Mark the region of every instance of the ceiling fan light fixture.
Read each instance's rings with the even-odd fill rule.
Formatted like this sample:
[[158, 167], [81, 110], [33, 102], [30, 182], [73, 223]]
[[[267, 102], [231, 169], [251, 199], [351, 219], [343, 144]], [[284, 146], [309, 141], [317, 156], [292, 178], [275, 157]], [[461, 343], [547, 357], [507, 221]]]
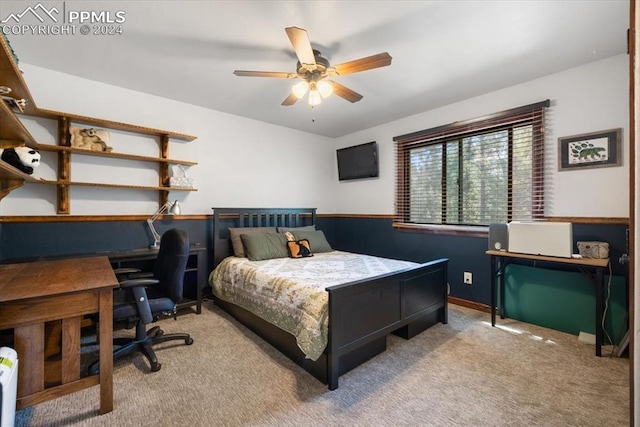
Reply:
[[309, 87], [309, 86], [308, 82], [303, 80], [299, 82], [292, 87], [292, 93], [299, 99], [303, 97], [307, 91]]
[[317, 83], [317, 89], [321, 96], [324, 98], [328, 97], [333, 91], [333, 87], [331, 83], [327, 81], [323, 80], [322, 80], [318, 82]]
[[319, 91], [317, 90], [309, 90], [308, 102], [310, 106], [315, 106], [321, 104], [322, 100], [322, 98]]

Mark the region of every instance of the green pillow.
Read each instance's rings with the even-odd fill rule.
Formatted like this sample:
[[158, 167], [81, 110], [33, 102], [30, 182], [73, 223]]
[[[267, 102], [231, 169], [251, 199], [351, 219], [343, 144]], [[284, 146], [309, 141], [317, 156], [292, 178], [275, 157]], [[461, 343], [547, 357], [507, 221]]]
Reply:
[[241, 234], [240, 237], [243, 244], [245, 253], [248, 259], [254, 261], [265, 260], [277, 258], [288, 258], [287, 243], [286, 235], [275, 233], [263, 233], [261, 234]]
[[311, 231], [298, 231], [294, 230], [293, 233], [297, 240], [301, 240], [305, 239], [309, 241], [311, 252], [315, 253], [328, 252], [333, 251], [333, 249], [328, 242], [324, 234], [321, 230]]
[[239, 227], [237, 228], [229, 228], [230, 239], [231, 241], [234, 254], [237, 257], [246, 257], [244, 249], [240, 236], [243, 234], [250, 234], [257, 233], [261, 234], [268, 233], [276, 233], [277, 231], [276, 227]]

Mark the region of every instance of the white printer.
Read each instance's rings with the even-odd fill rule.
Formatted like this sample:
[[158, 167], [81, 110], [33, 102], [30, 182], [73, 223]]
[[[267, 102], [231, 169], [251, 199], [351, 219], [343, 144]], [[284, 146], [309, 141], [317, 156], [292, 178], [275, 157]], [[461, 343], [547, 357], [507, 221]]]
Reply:
[[572, 258], [573, 245], [572, 224], [564, 222], [521, 222], [513, 221], [508, 224], [508, 252], [521, 253], [535, 255]]

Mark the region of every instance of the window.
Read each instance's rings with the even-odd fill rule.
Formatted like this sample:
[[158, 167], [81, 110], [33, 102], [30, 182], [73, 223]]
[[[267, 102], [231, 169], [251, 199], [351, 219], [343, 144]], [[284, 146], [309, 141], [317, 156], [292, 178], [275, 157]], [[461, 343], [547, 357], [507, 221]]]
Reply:
[[544, 113], [549, 104], [549, 100], [495, 114], [490, 116], [451, 124], [394, 138], [396, 145], [396, 224], [427, 224], [485, 226], [491, 223], [504, 223], [514, 220], [530, 220], [541, 218], [544, 213], [543, 151], [544, 147]]

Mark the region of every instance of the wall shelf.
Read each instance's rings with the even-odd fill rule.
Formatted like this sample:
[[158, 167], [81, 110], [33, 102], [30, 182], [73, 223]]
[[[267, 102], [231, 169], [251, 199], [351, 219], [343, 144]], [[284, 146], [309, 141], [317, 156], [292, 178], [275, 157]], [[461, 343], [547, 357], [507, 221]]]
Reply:
[[80, 155], [84, 155], [116, 158], [159, 163], [176, 164], [188, 166], [197, 165], [197, 162], [185, 160], [170, 159], [154, 157], [135, 155], [123, 153], [111, 152], [94, 151], [64, 146], [56, 146], [48, 144], [34, 144], [36, 145], [29, 145], [40, 151], [62, 151]]
[[36, 180], [33, 180], [32, 183], [56, 185], [61, 186], [84, 186], [110, 188], [131, 189], [142, 190], [167, 191], [198, 191], [194, 188], [180, 187], [154, 186], [147, 186], [123, 184], [99, 183], [86, 182], [68, 181], [37, 180]]
[[[10, 97], [28, 100], [23, 112], [27, 115], [56, 121], [58, 126], [57, 145], [43, 144], [37, 143], [26, 128], [6, 102], [0, 100], [0, 148], [7, 148], [25, 145], [40, 151], [57, 152], [57, 180], [37, 179], [16, 169], [10, 165], [0, 161], [0, 200], [12, 191], [22, 186], [25, 182], [52, 185], [57, 186], [57, 214], [70, 214], [70, 203], [69, 186], [82, 186], [137, 190], [150, 190], [159, 192], [159, 207], [167, 203], [169, 191], [198, 191], [194, 188], [169, 187], [169, 165], [179, 165], [190, 166], [197, 165], [197, 162], [187, 160], [171, 159], [168, 155], [170, 140], [191, 141], [197, 138], [191, 135], [108, 120], [38, 108], [33, 99], [4, 37], [0, 37], [0, 86], [11, 87]], [[134, 160], [158, 164], [158, 186], [124, 184], [78, 182], [70, 180], [72, 163], [71, 155], [101, 156], [119, 160]], [[69, 127], [73, 124], [128, 132], [156, 137], [158, 144], [158, 157], [122, 153], [92, 151], [70, 147]]]
[[[0, 101], [0, 148], [15, 147], [23, 144], [32, 147], [36, 144], [29, 132], [6, 104], [6, 103]], [[0, 87], [3, 81], [0, 77]]]
[[172, 139], [186, 141], [194, 141], [197, 137], [191, 135], [169, 131], [151, 128], [125, 123], [96, 118], [74, 114], [66, 113], [43, 109], [38, 109], [33, 113], [27, 113], [37, 117], [58, 120], [65, 119], [70, 122], [87, 125], [93, 128], [93, 126], [125, 131], [140, 134], [160, 137], [165, 136]]
[[23, 78], [22, 74], [14, 60], [11, 50], [3, 36], [0, 36], [0, 86], [10, 87], [12, 91], [6, 95], [18, 99], [25, 99], [27, 103], [24, 109], [24, 113], [31, 114], [37, 112], [37, 107]]
[[23, 172], [4, 162], [0, 161], [0, 199], [1, 199], [12, 191], [22, 186], [26, 182], [39, 182], [38, 180]]

